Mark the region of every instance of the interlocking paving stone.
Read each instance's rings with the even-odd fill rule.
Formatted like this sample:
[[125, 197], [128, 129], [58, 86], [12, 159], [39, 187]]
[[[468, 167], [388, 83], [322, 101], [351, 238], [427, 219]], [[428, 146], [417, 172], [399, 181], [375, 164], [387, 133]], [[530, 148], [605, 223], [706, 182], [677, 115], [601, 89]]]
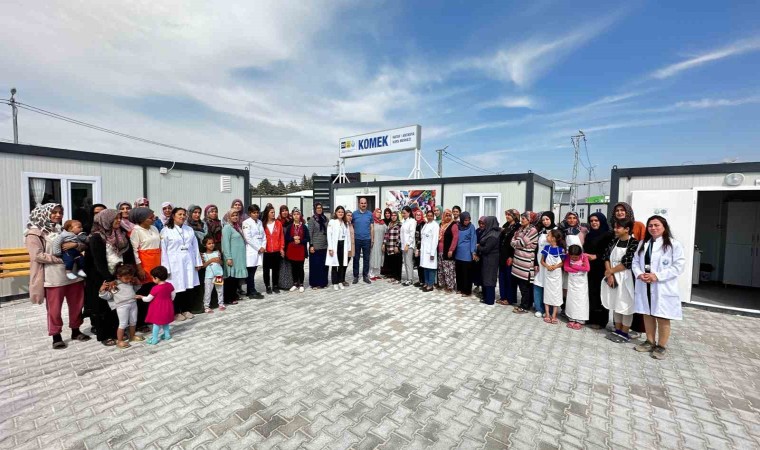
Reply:
[[380, 282], [351, 286], [338, 297], [328, 290], [276, 294], [172, 325], [175, 338], [155, 346], [137, 344], [123, 352], [92, 343], [72, 342], [66, 350], [53, 352], [45, 332], [45, 310], [21, 300], [0, 305], [0, 448], [180, 448], [184, 450], [199, 448], [506, 448], [760, 448], [760, 346], [756, 319], [686, 308], [683, 321], [674, 322], [668, 359], [660, 361], [604, 339], [604, 333], [548, 325], [530, 315], [513, 315], [510, 309], [437, 293], [423, 293]]

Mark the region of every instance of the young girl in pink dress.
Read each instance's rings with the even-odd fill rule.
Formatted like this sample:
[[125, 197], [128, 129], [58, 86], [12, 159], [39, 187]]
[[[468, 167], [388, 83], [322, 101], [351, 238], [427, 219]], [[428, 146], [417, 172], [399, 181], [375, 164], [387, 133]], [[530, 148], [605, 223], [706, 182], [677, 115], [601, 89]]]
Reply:
[[145, 302], [150, 302], [148, 311], [145, 322], [153, 324], [152, 337], [147, 340], [148, 344], [154, 345], [158, 343], [160, 339], [159, 334], [161, 329], [163, 329], [163, 339], [167, 340], [172, 339], [169, 330], [169, 325], [174, 319], [174, 311], [173, 300], [176, 294], [171, 283], [166, 281], [169, 275], [167, 269], [162, 266], [157, 266], [151, 270], [150, 274], [156, 284], [151, 290], [149, 295], [145, 296], [135, 296]]

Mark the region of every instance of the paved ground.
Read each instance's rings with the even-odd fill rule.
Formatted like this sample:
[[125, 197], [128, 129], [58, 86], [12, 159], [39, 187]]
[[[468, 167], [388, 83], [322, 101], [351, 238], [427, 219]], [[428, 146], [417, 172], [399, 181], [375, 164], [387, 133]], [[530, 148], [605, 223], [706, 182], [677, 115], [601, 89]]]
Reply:
[[485, 306], [475, 301], [378, 283], [349, 287], [339, 298], [331, 291], [310, 291], [245, 302], [225, 312], [202, 316], [174, 327], [174, 339], [156, 346], [137, 345], [126, 351], [91, 343], [73, 343], [64, 351], [53, 351], [45, 331], [45, 309], [24, 302], [0, 307], [0, 448], [209, 448], [438, 448], [760, 448], [760, 347], [756, 319], [687, 309], [685, 320], [675, 325], [669, 359], [660, 362], [604, 339], [599, 332], [548, 325], [530, 315], [511, 314], [511, 308]]

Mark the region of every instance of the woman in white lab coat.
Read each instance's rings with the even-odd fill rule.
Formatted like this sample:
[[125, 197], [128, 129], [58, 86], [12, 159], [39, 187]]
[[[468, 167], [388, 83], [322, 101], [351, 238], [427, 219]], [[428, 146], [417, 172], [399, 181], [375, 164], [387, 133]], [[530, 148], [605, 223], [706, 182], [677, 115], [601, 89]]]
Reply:
[[400, 235], [400, 241], [404, 266], [404, 271], [405, 278], [401, 284], [408, 287], [414, 283], [414, 269], [415, 239], [415, 235], [417, 223], [413, 217], [411, 207], [405, 205], [402, 209], [403, 222], [401, 226]]
[[437, 253], [439, 238], [439, 225], [432, 210], [426, 212], [426, 222], [420, 233], [420, 248], [418, 249], [419, 263], [424, 272], [424, 280], [419, 280], [422, 284], [421, 291], [428, 292], [433, 291], [436, 279], [438, 262], [437, 259]]
[[256, 272], [259, 265], [263, 263], [263, 254], [266, 250], [266, 237], [262, 223], [259, 219], [260, 211], [258, 205], [253, 204], [248, 207], [248, 217], [243, 221], [242, 228], [243, 234], [246, 244], [246, 265], [247, 269], [246, 288], [248, 298], [263, 298], [263, 295], [256, 290], [254, 282]]
[[331, 268], [331, 280], [335, 290], [344, 289], [345, 274], [349, 259], [349, 255], [352, 249], [352, 245], [351, 234], [348, 225], [345, 220], [345, 210], [342, 206], [338, 206], [335, 210], [333, 216], [334, 218], [329, 221], [327, 229], [327, 236], [328, 248], [325, 265]]
[[639, 246], [633, 261], [632, 268], [635, 278], [635, 313], [643, 314], [647, 340], [634, 348], [640, 352], [651, 352], [654, 359], [664, 359], [671, 329], [670, 320], [682, 320], [681, 301], [678, 284], [678, 278], [683, 272], [686, 262], [682, 245], [672, 238], [667, 220], [661, 216], [655, 215], [648, 219], [644, 239]]
[[203, 266], [198, 247], [198, 242], [193, 229], [186, 225], [187, 211], [183, 208], [173, 208], [170, 215], [160, 233], [161, 241], [161, 263], [169, 272], [168, 282], [172, 284], [177, 295], [174, 300], [175, 320], [180, 321], [193, 318], [193, 314], [189, 311], [193, 290], [200, 285], [198, 270]]

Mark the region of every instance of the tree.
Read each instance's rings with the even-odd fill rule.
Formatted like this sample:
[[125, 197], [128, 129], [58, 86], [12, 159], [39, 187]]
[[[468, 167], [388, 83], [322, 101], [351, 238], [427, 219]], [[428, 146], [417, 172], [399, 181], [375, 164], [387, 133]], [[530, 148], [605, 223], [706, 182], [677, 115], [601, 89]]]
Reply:
[[275, 189], [273, 193], [273, 194], [278, 195], [283, 195], [287, 194], [287, 189], [286, 185], [279, 178]]
[[272, 194], [274, 187], [270, 181], [266, 178], [265, 178], [259, 183], [257, 191], [257, 195], [268, 195]]

